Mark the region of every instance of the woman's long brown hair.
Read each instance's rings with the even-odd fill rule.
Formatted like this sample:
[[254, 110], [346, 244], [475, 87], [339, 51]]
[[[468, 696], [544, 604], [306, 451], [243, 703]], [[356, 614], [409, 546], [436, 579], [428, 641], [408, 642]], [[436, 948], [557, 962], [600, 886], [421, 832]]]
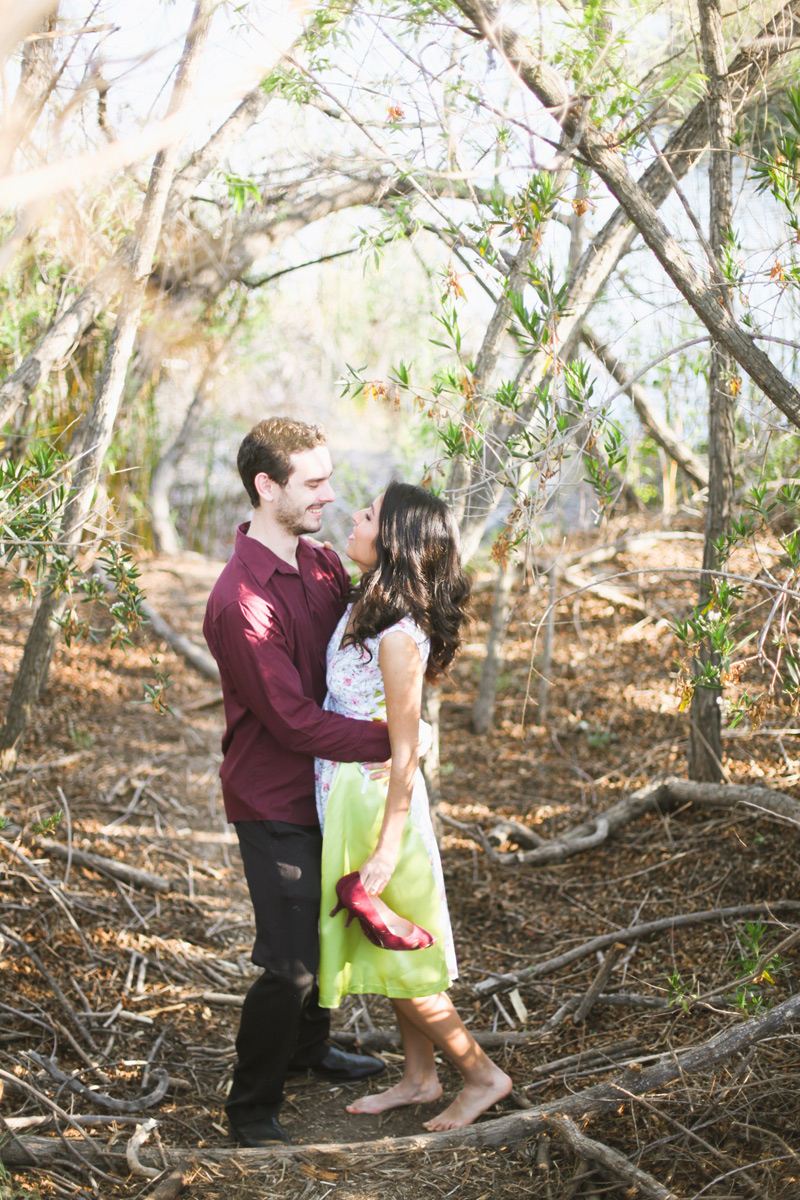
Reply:
[[430, 639], [431, 649], [425, 676], [428, 682], [434, 682], [452, 661], [461, 643], [460, 631], [467, 614], [470, 585], [461, 568], [458, 527], [450, 510], [443, 500], [422, 488], [393, 480], [386, 488], [381, 505], [376, 543], [377, 561], [376, 566], [364, 574], [354, 593], [355, 609], [352, 629], [345, 639], [368, 650], [364, 642], [408, 615]]

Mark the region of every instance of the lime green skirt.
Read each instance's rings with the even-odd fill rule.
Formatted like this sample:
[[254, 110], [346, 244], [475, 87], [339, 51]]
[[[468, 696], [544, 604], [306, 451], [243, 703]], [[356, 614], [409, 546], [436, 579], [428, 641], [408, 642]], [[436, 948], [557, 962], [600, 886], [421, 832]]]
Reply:
[[335, 918], [329, 915], [337, 903], [335, 885], [340, 877], [360, 868], [376, 845], [384, 813], [387, 785], [365, 777], [358, 764], [341, 764], [337, 767], [325, 811], [322, 863], [322, 891], [320, 925], [320, 1005], [329, 1008], [337, 1007], [346, 994], [376, 994], [397, 998], [412, 998], [438, 994], [450, 985], [442, 923], [441, 906], [428, 853], [410, 815], [405, 824], [396, 869], [381, 897], [392, 910], [431, 932], [437, 940], [428, 948], [412, 951], [389, 951], [373, 945], [365, 936], [356, 918], [345, 928], [347, 913], [342, 909]]

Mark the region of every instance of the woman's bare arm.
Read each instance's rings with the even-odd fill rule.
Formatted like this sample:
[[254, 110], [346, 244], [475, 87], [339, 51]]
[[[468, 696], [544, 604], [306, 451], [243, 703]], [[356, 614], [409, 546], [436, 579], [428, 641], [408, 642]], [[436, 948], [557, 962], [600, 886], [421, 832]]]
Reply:
[[410, 636], [398, 630], [384, 635], [379, 646], [379, 663], [384, 681], [388, 728], [392, 751], [391, 768], [384, 816], [376, 848], [360, 869], [361, 880], [366, 890], [372, 894], [380, 894], [388, 883], [395, 869], [403, 830], [410, 806], [414, 780], [419, 760], [419, 728], [424, 670], [417, 645]]

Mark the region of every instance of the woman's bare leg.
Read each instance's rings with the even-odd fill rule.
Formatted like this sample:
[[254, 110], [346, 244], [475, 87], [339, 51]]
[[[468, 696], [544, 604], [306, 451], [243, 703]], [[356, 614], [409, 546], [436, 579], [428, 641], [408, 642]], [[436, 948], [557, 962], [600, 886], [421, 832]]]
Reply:
[[397, 1022], [401, 1033], [404, 1055], [404, 1074], [400, 1083], [384, 1092], [365, 1095], [347, 1107], [347, 1111], [353, 1113], [377, 1114], [396, 1107], [413, 1105], [438, 1099], [442, 1092], [434, 1059], [434, 1048], [430, 1038], [419, 1030], [398, 1007], [398, 1002], [393, 1000]]
[[483, 1112], [511, 1091], [512, 1083], [510, 1077], [488, 1058], [467, 1030], [445, 992], [435, 996], [393, 1001], [396, 1012], [400, 1014], [426, 1038], [446, 1054], [463, 1076], [464, 1086], [454, 1101], [439, 1115], [424, 1123], [425, 1128], [436, 1131], [462, 1127], [470, 1124]]

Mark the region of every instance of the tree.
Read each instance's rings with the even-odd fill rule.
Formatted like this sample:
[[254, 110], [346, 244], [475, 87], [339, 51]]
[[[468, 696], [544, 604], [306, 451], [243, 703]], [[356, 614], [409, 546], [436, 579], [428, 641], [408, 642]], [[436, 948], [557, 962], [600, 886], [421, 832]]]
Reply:
[[[721, 8], [717, 0], [698, 0], [704, 69], [708, 80], [709, 138], [710, 146], [709, 186], [710, 274], [716, 285], [719, 306], [730, 311], [732, 303], [731, 292], [722, 270], [723, 256], [733, 234], [732, 157], [733, 116], [726, 74]], [[731, 526], [734, 500], [734, 396], [738, 384], [730, 351], [716, 339], [712, 345], [708, 380], [709, 418], [708, 422], [709, 486], [705, 517], [705, 537], [698, 607], [706, 608], [713, 597], [720, 568], [719, 543]], [[722, 778], [720, 655], [713, 645], [714, 631], [702, 651], [699, 666], [701, 686], [696, 687], [690, 710], [689, 777], [694, 780], [717, 782]]]
[[[90, 413], [75, 442], [72, 477], [57, 539], [58, 556], [70, 562], [78, 554], [85, 524], [114, 425], [136, 334], [147, 282], [152, 266], [177, 159], [178, 146], [173, 143], [157, 153], [135, 234], [135, 243], [107, 358]], [[0, 731], [0, 770], [9, 771], [14, 767], [68, 601], [62, 566], [52, 568], [33, 622], [10, 697], [5, 721]], [[170, 109], [172, 113], [189, 102], [214, 9], [211, 0], [199, 0], [195, 9], [173, 89]]]
[[[585, 364], [573, 361], [575, 343], [584, 336], [600, 349], [599, 335], [584, 333], [586, 317], [637, 236], [707, 333], [689, 343], [713, 341], [709, 449], [714, 459], [704, 564], [706, 582], [725, 565], [715, 547], [732, 520], [732, 394], [747, 377], [755, 403], [763, 393], [795, 427], [800, 419], [799, 396], [789, 369], [780, 365], [780, 341], [725, 294], [730, 287], [734, 239], [730, 216], [730, 185], [717, 174], [726, 168], [729, 181], [734, 112], [740, 114], [735, 146], [742, 147], [758, 113], [759, 89], [774, 74], [778, 92], [787, 85], [781, 75], [800, 25], [799, 5], [787, 4], [725, 65], [722, 38], [704, 34], [707, 60], [691, 82], [704, 94], [678, 125], [664, 115], [676, 85], [651, 67], [639, 89], [612, 63], [619, 48], [601, 6], [588, 5], [572, 20], [573, 42], [547, 51], [512, 26], [513, 18], [475, 0], [455, 0], [474, 34], [494, 47], [510, 74], [542, 104], [539, 121], [501, 112], [556, 149], [555, 156], [512, 196], [497, 186], [484, 211], [451, 243], [454, 256], [473, 273], [480, 254], [495, 308], [473, 356], [465, 345], [459, 311], [460, 282], [454, 281], [440, 320], [454, 361], [429, 388], [402, 362], [385, 387], [386, 395], [406, 391], [437, 411], [444, 458], [453, 462], [447, 487], [460, 516], [466, 557], [474, 555], [488, 519], [508, 488], [516, 499], [506, 535], [506, 548], [525, 537], [549, 491], [546, 483], [576, 440], [604, 504], [613, 497], [615, 468], [624, 463], [623, 432], [611, 413], [591, 400], [595, 385]], [[563, 220], [565, 166], [575, 159], [597, 193], [597, 180], [619, 204], [579, 259], [571, 245], [567, 278], [546, 257], [551, 226]], [[701, 158], [711, 137], [714, 241], [710, 247], [679, 183]], [[718, 714], [720, 672], [727, 669], [709, 658], [693, 679], [713, 685], [695, 700], [693, 763], [700, 745], [715, 741], [712, 712], [697, 716], [704, 699]], [[651, 433], [703, 487], [707, 472], [694, 453], [651, 415], [640, 392], [636, 404]], [[704, 275], [682, 245], [677, 230], [655, 211], [671, 195], [678, 197], [693, 238], [707, 250], [708, 268]], [[629, 393], [637, 379], [607, 352], [600, 357]], [[508, 334], [515, 339], [523, 361], [504, 355], [501, 372], [494, 374]], [[473, 83], [467, 94], [497, 114], [493, 98]], [[795, 275], [777, 261], [770, 276], [787, 287]], [[570, 226], [585, 208], [586, 196], [576, 192]], [[786, 170], [782, 184], [773, 170], [776, 198], [788, 188]], [[570, 64], [573, 79], [553, 69], [553, 61]], [[673, 128], [661, 145], [659, 124]], [[606, 62], [595, 69], [598, 43]], [[775, 115], [769, 97], [760, 111]], [[637, 163], [646, 164], [641, 176], [633, 178]], [[710, 76], [711, 100], [706, 97], [705, 76]], [[370, 382], [355, 378], [353, 388]]]

